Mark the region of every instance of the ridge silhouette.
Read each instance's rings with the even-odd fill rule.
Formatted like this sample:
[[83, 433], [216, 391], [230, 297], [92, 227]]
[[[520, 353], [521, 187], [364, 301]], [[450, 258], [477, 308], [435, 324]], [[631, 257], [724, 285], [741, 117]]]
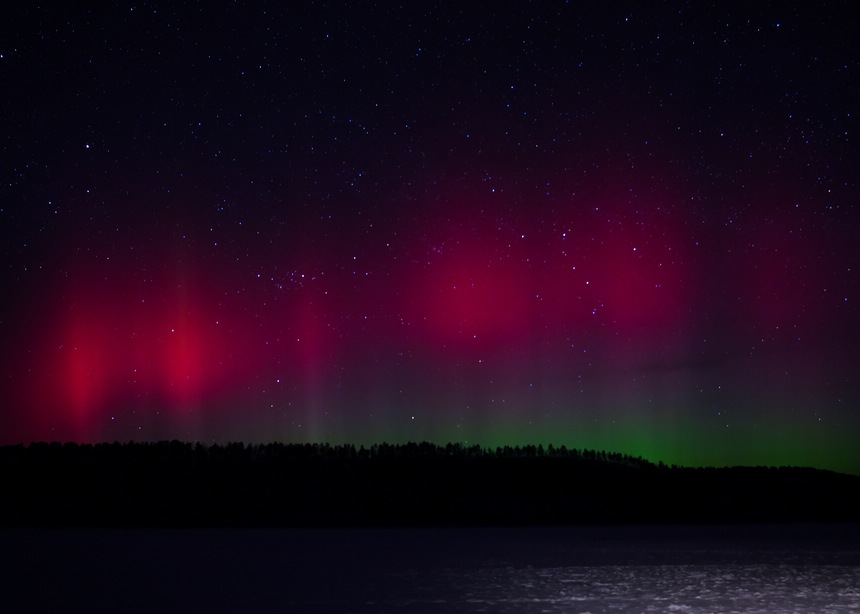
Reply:
[[860, 521], [860, 477], [812, 468], [784, 467], [685, 468], [665, 465], [618, 453], [528, 445], [490, 449], [475, 445], [416, 443], [363, 446], [316, 444], [205, 445], [173, 441], [150, 443], [75, 444], [45, 443], [0, 447], [0, 471], [3, 477], [0, 525], [11, 526], [506, 526], [598, 524], [820, 522]]

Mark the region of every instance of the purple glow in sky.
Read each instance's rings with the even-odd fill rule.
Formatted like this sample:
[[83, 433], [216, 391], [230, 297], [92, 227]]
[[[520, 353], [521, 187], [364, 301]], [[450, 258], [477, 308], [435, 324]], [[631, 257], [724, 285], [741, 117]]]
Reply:
[[489, 445], [541, 443], [611, 450], [676, 464], [798, 464], [860, 473], [860, 316], [856, 118], [858, 57], [849, 2], [822, 10], [791, 2], [777, 7], [668, 5], [585, 8], [560, 2], [476, 9], [453, 4], [349, 8], [214, 3], [100, 8], [15, 6], [0, 33], [0, 82], [3, 86], [2, 303], [0, 310], [0, 443], [179, 439], [196, 441], [465, 442]]

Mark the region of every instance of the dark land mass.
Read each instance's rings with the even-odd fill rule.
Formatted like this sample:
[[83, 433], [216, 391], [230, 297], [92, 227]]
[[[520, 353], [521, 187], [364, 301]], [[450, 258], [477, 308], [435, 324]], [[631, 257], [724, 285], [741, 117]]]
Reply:
[[84, 445], [38, 443], [0, 448], [0, 524], [7, 526], [186, 527], [522, 526], [596, 524], [691, 524], [825, 522], [860, 522], [860, 476], [807, 468], [787, 467], [675, 468], [615, 453], [536, 446], [489, 449], [429, 443], [364, 447], [284, 444], [210, 446], [175, 442]]

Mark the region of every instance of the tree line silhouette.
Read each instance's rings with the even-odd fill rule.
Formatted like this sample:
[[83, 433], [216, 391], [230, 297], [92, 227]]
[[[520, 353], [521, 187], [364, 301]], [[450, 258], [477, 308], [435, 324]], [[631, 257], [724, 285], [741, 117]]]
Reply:
[[151, 443], [74, 444], [46, 443], [0, 447], [1, 498], [0, 523], [9, 526], [473, 526], [594, 524], [860, 521], [860, 476], [803, 468], [736, 467], [720, 469], [671, 467], [623, 454], [540, 445], [488, 448], [476, 445], [416, 443], [363, 446], [316, 444], [205, 445], [174, 441]]

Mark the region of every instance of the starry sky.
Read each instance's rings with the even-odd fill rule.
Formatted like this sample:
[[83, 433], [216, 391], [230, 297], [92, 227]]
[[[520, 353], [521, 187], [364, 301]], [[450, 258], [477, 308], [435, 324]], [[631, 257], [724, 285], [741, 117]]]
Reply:
[[494, 446], [538, 443], [617, 451], [675, 465], [804, 465], [860, 473], [860, 275], [857, 118], [860, 61], [850, 3], [447, 3], [254, 3], [214, 2], [6, 5], [0, 31], [2, 173], [0, 199], [0, 445], [39, 441], [138, 441], [391, 443], [426, 440]]

